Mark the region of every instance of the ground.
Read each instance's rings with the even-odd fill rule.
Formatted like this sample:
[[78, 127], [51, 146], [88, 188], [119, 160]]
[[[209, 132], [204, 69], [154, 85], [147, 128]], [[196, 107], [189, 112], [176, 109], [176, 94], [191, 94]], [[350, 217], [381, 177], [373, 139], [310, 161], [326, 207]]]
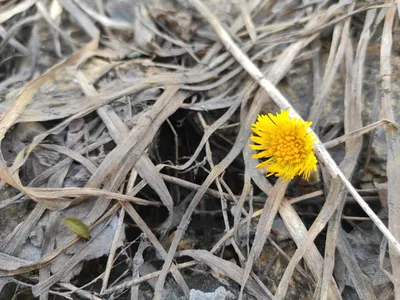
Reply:
[[[196, 0], [184, 1], [129, 1], [125, 0], [81, 1], [67, 0], [31, 1], [0, 0], [0, 179], [0, 299], [273, 299], [394, 299], [400, 296], [400, 232], [399, 181], [400, 175], [400, 104], [398, 13], [394, 3], [331, 1]], [[315, 134], [314, 153], [319, 163], [308, 181], [298, 176], [288, 181], [256, 168], [263, 159], [252, 159], [251, 141], [252, 127], [259, 114], [277, 113], [282, 109], [290, 111], [291, 118], [302, 118], [312, 123], [307, 134]]]

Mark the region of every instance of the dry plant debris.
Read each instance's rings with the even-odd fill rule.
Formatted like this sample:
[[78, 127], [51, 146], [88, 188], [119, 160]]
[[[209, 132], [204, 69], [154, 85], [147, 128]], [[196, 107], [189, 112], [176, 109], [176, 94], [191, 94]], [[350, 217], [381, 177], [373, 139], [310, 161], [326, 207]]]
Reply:
[[[201, 297], [219, 297], [245, 299], [400, 299], [400, 158], [400, 114], [399, 3], [394, 1], [295, 1], [239, 0], [141, 1], [113, 0], [91, 1], [63, 0], [0, 0], [0, 299], [182, 299]], [[293, 132], [294, 140], [278, 146], [274, 144], [283, 132]]]

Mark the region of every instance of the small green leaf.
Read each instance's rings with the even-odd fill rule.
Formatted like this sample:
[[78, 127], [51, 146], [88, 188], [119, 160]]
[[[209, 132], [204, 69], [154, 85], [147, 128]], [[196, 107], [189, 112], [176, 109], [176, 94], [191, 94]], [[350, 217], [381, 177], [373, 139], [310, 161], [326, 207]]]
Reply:
[[90, 238], [88, 226], [78, 219], [74, 218], [64, 218], [64, 222], [69, 229], [75, 233], [80, 237], [85, 239], [89, 239]]

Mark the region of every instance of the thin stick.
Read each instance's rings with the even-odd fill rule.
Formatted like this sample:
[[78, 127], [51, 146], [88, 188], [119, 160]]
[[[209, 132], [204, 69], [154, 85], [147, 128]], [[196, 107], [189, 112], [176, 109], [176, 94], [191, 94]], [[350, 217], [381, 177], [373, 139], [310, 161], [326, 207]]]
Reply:
[[320, 196], [325, 194], [324, 193], [322, 190], [318, 190], [301, 196], [295, 197], [287, 201], [291, 204], [291, 205], [295, 203], [299, 202], [312, 198]]
[[122, 206], [121, 209], [118, 223], [117, 228], [115, 232], [114, 239], [111, 247], [109, 256], [107, 262], [105, 273], [103, 278], [103, 282], [100, 294], [101, 293], [106, 289], [108, 284], [109, 278], [114, 261], [115, 256], [118, 245], [118, 242], [120, 238], [121, 230], [122, 232], [123, 223], [125, 215], [125, 210]]

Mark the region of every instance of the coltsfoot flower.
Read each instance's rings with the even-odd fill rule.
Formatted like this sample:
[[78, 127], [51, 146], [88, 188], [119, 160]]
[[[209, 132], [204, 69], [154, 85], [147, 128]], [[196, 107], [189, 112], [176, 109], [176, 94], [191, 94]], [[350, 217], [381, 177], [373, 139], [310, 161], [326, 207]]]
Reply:
[[306, 122], [297, 118], [292, 119], [289, 115], [289, 111], [281, 110], [281, 112], [274, 115], [270, 113], [267, 115], [259, 115], [257, 120], [252, 126], [252, 130], [254, 134], [249, 139], [256, 144], [250, 144], [250, 148], [259, 152], [253, 155], [252, 158], [260, 159], [264, 158], [267, 159], [257, 165], [257, 169], [267, 169], [267, 176], [275, 175], [277, 177], [281, 177], [285, 180], [290, 180], [298, 175], [307, 180], [309, 179], [311, 170], [316, 171], [317, 160], [313, 152], [316, 138], [312, 133], [306, 130], [311, 126], [312, 122]]

